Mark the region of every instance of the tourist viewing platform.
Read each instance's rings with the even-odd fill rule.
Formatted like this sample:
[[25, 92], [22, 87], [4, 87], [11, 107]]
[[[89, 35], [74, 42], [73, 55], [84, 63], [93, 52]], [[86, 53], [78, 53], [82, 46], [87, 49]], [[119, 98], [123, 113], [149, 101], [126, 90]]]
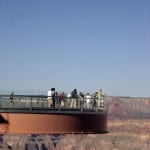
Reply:
[[80, 93], [79, 95], [74, 93], [67, 95], [63, 92], [62, 93], [53, 95], [51, 92], [46, 95], [18, 95], [13, 92], [8, 95], [0, 95], [0, 133], [5, 134], [3, 133], [12, 134], [38, 134], [61, 133], [102, 133], [107, 132], [107, 113], [108, 109], [105, 97], [102, 95], [91, 95], [88, 93], [84, 95]]

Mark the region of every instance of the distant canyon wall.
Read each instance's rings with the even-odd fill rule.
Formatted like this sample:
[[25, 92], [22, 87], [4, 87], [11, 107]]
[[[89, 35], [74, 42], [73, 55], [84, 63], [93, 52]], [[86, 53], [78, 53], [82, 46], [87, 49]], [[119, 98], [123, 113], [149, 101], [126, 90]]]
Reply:
[[150, 118], [150, 98], [143, 98], [137, 97], [139, 98], [129, 97], [116, 97], [110, 96], [105, 98], [108, 104], [108, 118], [113, 119], [117, 118], [120, 119], [128, 119], [133, 118], [135, 119]]

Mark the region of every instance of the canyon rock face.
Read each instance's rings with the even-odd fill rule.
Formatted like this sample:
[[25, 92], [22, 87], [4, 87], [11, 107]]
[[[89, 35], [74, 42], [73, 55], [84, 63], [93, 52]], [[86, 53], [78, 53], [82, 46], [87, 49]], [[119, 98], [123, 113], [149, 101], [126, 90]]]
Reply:
[[106, 97], [106, 98], [108, 105], [108, 118], [111, 119], [140, 119], [149, 118], [150, 114], [150, 98], [140, 98], [124, 97]]

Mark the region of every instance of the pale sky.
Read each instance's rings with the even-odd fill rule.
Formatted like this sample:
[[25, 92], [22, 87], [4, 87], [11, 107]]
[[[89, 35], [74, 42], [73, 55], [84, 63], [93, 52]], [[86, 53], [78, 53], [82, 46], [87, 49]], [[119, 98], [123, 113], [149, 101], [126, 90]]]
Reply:
[[84, 91], [88, 92], [95, 91], [102, 88], [106, 94], [110, 95], [133, 96], [141, 96], [150, 97], [150, 0], [54, 0], [0, 0], [0, 92], [2, 93], [9, 90], [32, 91], [47, 91], [48, 88], [54, 87], [59, 91], [72, 91], [75, 87], [79, 91]]

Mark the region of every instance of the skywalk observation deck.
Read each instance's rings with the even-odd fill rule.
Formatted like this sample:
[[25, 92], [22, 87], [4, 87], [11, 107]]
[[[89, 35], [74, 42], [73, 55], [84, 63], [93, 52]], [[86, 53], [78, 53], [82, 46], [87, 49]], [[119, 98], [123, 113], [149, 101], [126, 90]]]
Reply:
[[91, 104], [87, 105], [86, 99], [82, 99], [78, 98], [76, 100], [76, 106], [72, 108], [70, 104], [71, 102], [71, 98], [65, 98], [62, 106], [59, 98], [55, 97], [55, 103], [53, 107], [49, 107], [48, 103], [47, 96], [41, 95], [14, 95], [12, 100], [9, 95], [0, 95], [0, 133], [15, 134], [31, 134], [38, 133], [42, 134], [53, 133], [103, 133], [107, 131], [107, 105], [98, 106], [96, 100], [93, 98], [90, 99], [90, 103]]

